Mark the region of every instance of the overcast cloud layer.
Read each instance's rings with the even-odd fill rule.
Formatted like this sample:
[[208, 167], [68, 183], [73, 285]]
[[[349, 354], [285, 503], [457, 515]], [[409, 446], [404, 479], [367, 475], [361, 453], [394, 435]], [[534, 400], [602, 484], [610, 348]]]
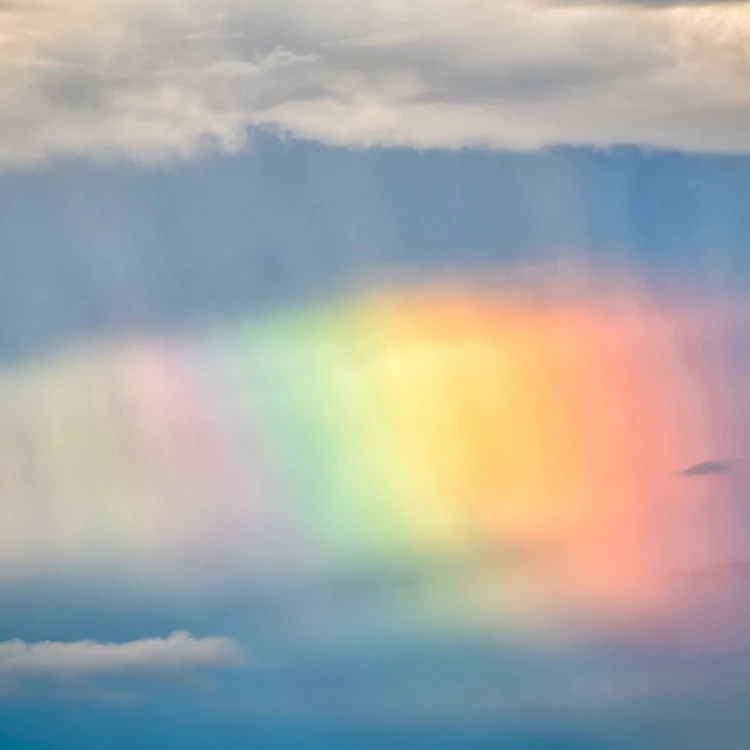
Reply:
[[645, 0], [263, 0], [0, 0], [0, 166], [26, 165], [58, 156], [125, 157], [148, 161], [215, 148], [233, 150], [244, 146], [248, 129], [262, 127], [332, 143], [358, 146], [397, 144], [421, 147], [481, 145], [504, 148], [532, 148], [557, 143], [598, 145], [630, 143], [695, 150], [750, 151], [750, 4], [725, 2], [708, 5]]
[[94, 641], [27, 643], [18, 639], [0, 643], [0, 676], [44, 676], [93, 675], [177, 671], [184, 669], [240, 666], [243, 662], [242, 652], [234, 640], [224, 637], [195, 638], [187, 632], [177, 632], [166, 638], [151, 638], [122, 643], [102, 643]]

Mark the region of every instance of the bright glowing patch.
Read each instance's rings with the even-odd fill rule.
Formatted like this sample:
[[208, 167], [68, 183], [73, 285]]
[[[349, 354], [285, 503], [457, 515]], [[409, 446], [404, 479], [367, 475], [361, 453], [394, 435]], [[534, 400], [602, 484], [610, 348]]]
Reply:
[[[7, 373], [2, 380], [2, 521], [0, 541], [6, 571], [41, 560], [82, 564], [100, 561], [194, 574], [215, 563], [263, 572], [274, 569], [373, 570], [427, 564], [475, 565], [482, 569], [482, 596], [530, 603], [544, 601], [613, 614], [634, 612], [668, 601], [673, 550], [684, 484], [675, 478], [682, 468], [725, 454], [724, 429], [710, 402], [711, 366], [689, 368], [691, 318], [618, 301], [535, 305], [464, 289], [384, 292], [321, 309], [290, 312], [181, 342], [139, 342]], [[724, 507], [716, 497], [712, 546], [721, 547]]]

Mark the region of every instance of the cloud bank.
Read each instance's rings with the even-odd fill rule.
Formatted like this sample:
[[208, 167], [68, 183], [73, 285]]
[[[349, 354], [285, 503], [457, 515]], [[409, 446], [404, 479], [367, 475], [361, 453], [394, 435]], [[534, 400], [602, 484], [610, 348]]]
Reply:
[[188, 632], [176, 632], [166, 638], [152, 638], [120, 643], [104, 643], [93, 641], [27, 643], [18, 639], [0, 643], [0, 677], [42, 676], [85, 676], [135, 674], [182, 671], [197, 668], [222, 668], [242, 666], [245, 662], [243, 654], [237, 643], [226, 637], [195, 638]]
[[76, 0], [72, 2], [3, 0], [0, 4], [0, 166], [12, 167], [77, 156], [153, 161], [215, 149], [230, 151], [242, 148], [253, 129], [267, 129], [345, 146], [398, 145], [417, 147], [460, 147], [472, 145], [524, 149], [554, 144], [603, 145], [625, 143], [708, 151], [750, 151], [750, 5], [742, 3], [546, 0], [204, 0]]

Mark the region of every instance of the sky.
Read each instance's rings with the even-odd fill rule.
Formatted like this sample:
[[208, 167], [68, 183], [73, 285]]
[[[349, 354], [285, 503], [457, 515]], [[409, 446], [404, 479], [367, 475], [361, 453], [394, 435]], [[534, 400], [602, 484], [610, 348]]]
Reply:
[[9, 750], [176, 748], [492, 750], [735, 750], [746, 745], [750, 655], [750, 454], [750, 255], [750, 6], [742, 2], [631, 0], [0, 0], [0, 744]]

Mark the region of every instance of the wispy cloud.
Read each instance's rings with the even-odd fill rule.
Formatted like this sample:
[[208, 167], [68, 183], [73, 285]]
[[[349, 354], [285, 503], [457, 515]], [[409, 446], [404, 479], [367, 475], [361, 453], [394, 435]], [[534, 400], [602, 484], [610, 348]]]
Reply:
[[506, 148], [533, 148], [553, 143], [588, 144], [634, 143], [702, 150], [750, 150], [750, 104], [746, 84], [750, 70], [750, 5], [743, 3], [698, 4], [655, 1], [570, 2], [563, 0], [406, 0], [401, 2], [326, 0], [170, 0], [78, 0], [74, 3], [32, 2], [0, 5], [0, 166], [27, 164], [59, 156], [130, 157], [145, 161], [193, 154], [207, 147], [231, 150], [243, 147], [248, 129], [266, 128], [342, 145], [390, 144], [457, 147], [475, 144]]
[[731, 462], [711, 460], [698, 463], [685, 469], [680, 472], [683, 476], [690, 477], [697, 476], [729, 474], [733, 468]]
[[60, 642], [48, 641], [29, 643], [17, 639], [0, 643], [0, 677], [88, 676], [176, 672], [200, 668], [230, 668], [245, 665], [245, 658], [239, 645], [230, 638], [222, 637], [195, 638], [188, 632], [176, 632], [166, 638], [150, 638], [121, 643], [105, 643], [94, 641]]

